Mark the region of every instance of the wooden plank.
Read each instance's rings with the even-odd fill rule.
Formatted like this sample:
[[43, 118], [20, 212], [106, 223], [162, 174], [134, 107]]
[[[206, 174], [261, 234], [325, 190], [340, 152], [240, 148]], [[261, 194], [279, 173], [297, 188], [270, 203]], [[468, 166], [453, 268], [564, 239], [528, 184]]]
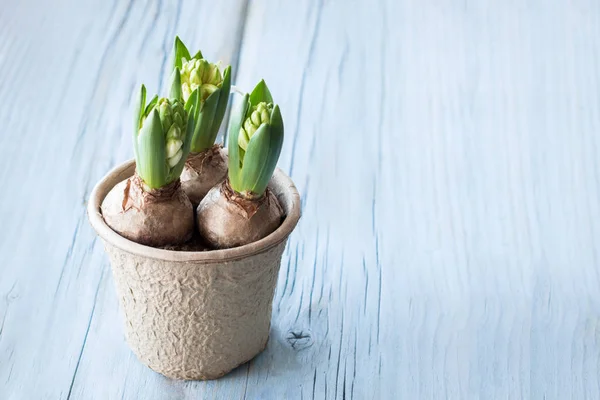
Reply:
[[282, 107], [288, 133], [281, 163], [292, 175], [303, 197], [303, 219], [290, 241], [277, 292], [273, 334], [267, 351], [248, 366], [246, 398], [385, 398], [600, 398], [598, 375], [600, 344], [599, 237], [600, 221], [598, 58], [600, 47], [600, 6], [592, 1], [523, 2], [391, 1], [369, 2], [253, 2], [246, 25], [237, 84], [248, 89], [264, 76]]
[[193, 46], [201, 46], [205, 54], [228, 63], [236, 61], [246, 4], [241, 0], [217, 2], [82, 2], [68, 1], [43, 4], [33, 1], [8, 2], [0, 13], [0, 94], [6, 105], [0, 111], [4, 128], [0, 137], [0, 148], [5, 149], [0, 161], [0, 179], [7, 195], [0, 196], [0, 217], [4, 232], [0, 239], [0, 399], [42, 398], [178, 398], [185, 385], [168, 381], [139, 364], [126, 347], [107, 260], [85, 214], [85, 202], [94, 183], [113, 166], [131, 157], [130, 135], [132, 94], [143, 81], [153, 92], [164, 89], [173, 37], [178, 34]]
[[[551, 3], [430, 1], [328, 2], [250, 2], [245, 23], [246, 4], [233, 1], [211, 3], [63, 2], [46, 9], [32, 1], [10, 2], [0, 13], [0, 93], [5, 101], [0, 113], [5, 129], [0, 137], [0, 179], [8, 195], [0, 196], [0, 333], [0, 398], [33, 398], [246, 398], [250, 399], [315, 398], [599, 398], [600, 304], [598, 251], [600, 222], [598, 55], [600, 48], [600, 6], [591, 0], [559, 1]], [[92, 186], [110, 167], [131, 156], [128, 112], [132, 90], [143, 80], [155, 91], [164, 86], [166, 58], [175, 31], [235, 66], [241, 26], [245, 26], [236, 84], [247, 89], [264, 76], [284, 113], [287, 137], [280, 165], [292, 175], [302, 195], [304, 215], [286, 250], [276, 297], [271, 340], [265, 353], [219, 381], [177, 383], [155, 374], [139, 363], [125, 345], [108, 263], [84, 215], [84, 203]]]

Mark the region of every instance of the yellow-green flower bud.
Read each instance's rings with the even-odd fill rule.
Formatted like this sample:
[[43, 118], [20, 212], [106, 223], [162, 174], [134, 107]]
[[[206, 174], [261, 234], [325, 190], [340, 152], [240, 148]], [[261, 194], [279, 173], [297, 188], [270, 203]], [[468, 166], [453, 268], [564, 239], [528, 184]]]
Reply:
[[214, 64], [205, 59], [200, 50], [192, 56], [187, 48], [180, 39], [176, 38], [174, 45], [173, 70], [171, 81], [171, 87], [170, 98], [178, 98], [183, 100], [187, 111], [194, 110], [193, 118], [195, 122], [194, 129], [191, 136], [190, 151], [195, 152], [205, 151], [213, 146], [217, 136], [227, 108], [231, 87], [231, 66], [226, 66], [222, 71], [220, 62]]
[[259, 111], [257, 110], [252, 113], [250, 118], [252, 122], [255, 126], [260, 126], [261, 122], [261, 116]]
[[202, 71], [201, 77], [202, 75], [202, 81], [205, 83], [210, 83], [211, 81], [212, 70], [213, 64], [209, 64], [206, 60], [201, 60], [203, 61], [202, 65], [203, 65]]
[[198, 69], [193, 69], [190, 73], [190, 79], [189, 77], [190, 83], [191, 84], [192, 84], [197, 86], [201, 84], [201, 78], [198, 73]]
[[173, 118], [174, 124], [178, 126], [182, 126], [184, 124], [184, 120], [181, 114], [177, 111], [176, 110]]
[[264, 123], [270, 123], [270, 114], [274, 105], [261, 102], [249, 111], [249, 116], [245, 120], [238, 136], [238, 145], [245, 151], [248, 143], [258, 128]]
[[175, 167], [181, 159], [183, 154], [181, 147], [178, 152], [172, 157], [167, 159], [169, 167], [171, 168]]
[[162, 98], [158, 100], [157, 107], [159, 112], [159, 116], [165, 133], [166, 145], [166, 153], [167, 163], [171, 169], [178, 163], [182, 156], [183, 138], [183, 133], [186, 127], [186, 123], [183, 117], [186, 114], [183, 105], [177, 100], [170, 100], [166, 98]]
[[266, 110], [262, 110], [261, 114], [261, 118], [263, 122], [267, 122], [267, 124], [270, 120], [269, 112]]
[[244, 128], [249, 138], [251, 138], [255, 132], [257, 128], [257, 127], [253, 125], [250, 119], [248, 117], [244, 123]]
[[192, 59], [183, 64], [181, 70], [181, 81], [183, 98], [185, 102], [194, 90], [200, 87], [200, 92], [201, 100], [204, 101], [216, 90], [220, 88], [223, 82], [223, 78], [218, 65], [211, 63], [204, 59]]
[[208, 76], [205, 82], [215, 85], [222, 81], [222, 77], [218, 67], [216, 64], [212, 64], [208, 70], [209, 71]]
[[164, 129], [166, 131], [171, 127], [172, 123], [171, 108], [169, 103], [166, 98], [161, 98], [159, 101], [158, 106], [160, 118]]
[[200, 95], [203, 100], [204, 100], [210, 96], [214, 91], [218, 90], [218, 87], [214, 85], [210, 84], [202, 84], [200, 87]]
[[238, 137], [238, 145], [245, 151], [247, 148], [247, 144], [248, 146], [249, 139], [248, 135], [244, 129], [245, 128], [241, 128], [240, 131], [240, 133]]
[[188, 83], [183, 83], [182, 86], [182, 93], [184, 98], [189, 98], [190, 94], [191, 96], [192, 91]]
[[167, 142], [166, 149], [166, 154], [167, 158], [171, 158], [180, 150], [184, 143], [180, 140], [175, 139]]
[[175, 124], [173, 124], [169, 129], [167, 133], [166, 138], [168, 140], [176, 140], [180, 139], [181, 135], [181, 131], [179, 127]]

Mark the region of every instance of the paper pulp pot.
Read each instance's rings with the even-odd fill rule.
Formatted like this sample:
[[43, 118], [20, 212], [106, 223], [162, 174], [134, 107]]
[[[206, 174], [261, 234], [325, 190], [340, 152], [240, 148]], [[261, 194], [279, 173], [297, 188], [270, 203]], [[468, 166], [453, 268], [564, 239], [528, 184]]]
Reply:
[[94, 188], [88, 206], [88, 213], [91, 224], [101, 238], [110, 260], [117, 291], [124, 317], [126, 340], [140, 361], [152, 369], [168, 377], [179, 379], [215, 379], [253, 358], [264, 349], [268, 341], [273, 297], [282, 255], [288, 237], [298, 222], [300, 215], [300, 202], [298, 193], [292, 181], [280, 170], [276, 171], [270, 185], [286, 215], [282, 225], [270, 235], [254, 243], [231, 249], [197, 252], [170, 251], [141, 245], [120, 236], [104, 222], [100, 207], [105, 197], [114, 186], [134, 173], [134, 162], [130, 161], [110, 171]]

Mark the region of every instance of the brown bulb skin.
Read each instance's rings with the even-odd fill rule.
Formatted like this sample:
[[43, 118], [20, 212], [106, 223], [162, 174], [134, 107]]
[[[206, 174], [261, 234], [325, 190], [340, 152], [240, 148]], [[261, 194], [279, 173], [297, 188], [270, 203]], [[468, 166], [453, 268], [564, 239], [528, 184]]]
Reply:
[[137, 243], [154, 247], [158, 247], [181, 244], [191, 239], [194, 229], [194, 210], [190, 201], [181, 188], [179, 181], [174, 182], [163, 188], [157, 189], [149, 189], [144, 187], [142, 180], [136, 175], [116, 185], [105, 198], [101, 206], [102, 215], [106, 223], [116, 232], [122, 236]]
[[275, 195], [268, 188], [262, 197], [258, 199], [248, 199], [233, 191], [226, 180], [221, 184], [214, 187], [200, 203], [196, 210], [197, 228], [204, 240], [213, 248], [220, 249], [237, 247], [257, 241], [267, 236], [279, 227], [283, 218], [283, 212]]
[[225, 180], [228, 171], [227, 162], [227, 157], [221, 145], [216, 145], [206, 151], [189, 155], [180, 178], [182, 187], [195, 209], [200, 202], [213, 187]]

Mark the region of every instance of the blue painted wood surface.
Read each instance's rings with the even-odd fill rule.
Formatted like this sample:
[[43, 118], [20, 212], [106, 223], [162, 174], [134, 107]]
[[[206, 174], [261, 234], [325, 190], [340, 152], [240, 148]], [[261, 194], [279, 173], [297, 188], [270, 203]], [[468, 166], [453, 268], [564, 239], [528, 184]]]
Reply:
[[[299, 399], [439, 399], [600, 398], [600, 80], [600, 3], [594, 0], [520, 1], [279, 1], [57, 1], [7, 0], [0, 8], [0, 184], [0, 399], [171, 399], [194, 398]], [[208, 382], [176, 382], [155, 374], [137, 361], [125, 343], [108, 261], [85, 216], [85, 202], [94, 184], [109, 168], [131, 157], [130, 130], [133, 91], [144, 81], [152, 92], [164, 89], [172, 40], [177, 33], [209, 56], [233, 64], [236, 85], [247, 89], [264, 77], [282, 108], [287, 131], [280, 166], [293, 177], [303, 198], [303, 217], [286, 250], [275, 300], [271, 339], [265, 353], [220, 380]]]

